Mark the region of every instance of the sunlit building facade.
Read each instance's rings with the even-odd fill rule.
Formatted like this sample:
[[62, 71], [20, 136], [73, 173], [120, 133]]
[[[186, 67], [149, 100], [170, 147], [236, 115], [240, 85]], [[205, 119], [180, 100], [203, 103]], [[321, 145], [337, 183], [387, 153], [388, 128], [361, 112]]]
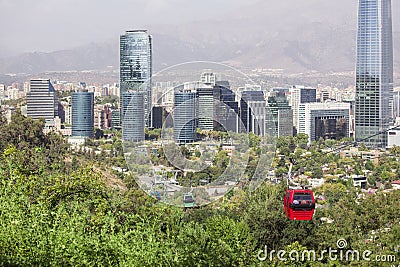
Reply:
[[51, 121], [58, 116], [58, 101], [55, 90], [49, 79], [31, 79], [30, 82], [30, 91], [27, 95], [27, 115], [34, 119], [38, 119], [42, 118], [46, 121]]
[[393, 54], [392, 31], [391, 0], [359, 0], [358, 19], [357, 53], [356, 76], [355, 127], [355, 138], [358, 143], [362, 141], [370, 146], [379, 147], [386, 147], [387, 143], [387, 134], [376, 135], [387, 129], [393, 120], [392, 116], [393, 104]]
[[[143, 93], [143, 101], [144, 125], [151, 128], [152, 89], [151, 91], [152, 63], [152, 37], [148, 34], [146, 30], [131, 30], [120, 36], [120, 104], [121, 102], [120, 112], [122, 127], [124, 129], [124, 123], [126, 120], [124, 111], [132, 110], [123, 105], [130, 105], [130, 103], [123, 101], [124, 95], [130, 97], [126, 93], [138, 92]], [[131, 137], [124, 135], [124, 138], [128, 138], [129, 140], [136, 139], [136, 135]], [[136, 127], [129, 122], [130, 126], [128, 127]], [[125, 131], [127, 135], [132, 130]], [[131, 107], [135, 110], [137, 108]]]

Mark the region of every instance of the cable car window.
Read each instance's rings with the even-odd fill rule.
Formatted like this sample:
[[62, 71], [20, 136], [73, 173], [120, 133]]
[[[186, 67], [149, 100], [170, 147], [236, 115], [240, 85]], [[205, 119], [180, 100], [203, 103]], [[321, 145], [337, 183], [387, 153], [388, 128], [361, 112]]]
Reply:
[[302, 201], [306, 201], [311, 202], [312, 200], [312, 198], [310, 194], [301, 194], [295, 193], [294, 198], [294, 200], [296, 200], [300, 202]]
[[184, 202], [193, 202], [193, 200], [192, 196], [186, 196], [184, 200]]

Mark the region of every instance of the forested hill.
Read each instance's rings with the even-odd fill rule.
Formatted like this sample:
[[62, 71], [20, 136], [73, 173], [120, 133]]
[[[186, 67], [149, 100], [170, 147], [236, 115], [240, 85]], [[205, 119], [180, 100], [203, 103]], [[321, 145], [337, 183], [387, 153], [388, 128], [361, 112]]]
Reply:
[[[342, 262], [325, 259], [319, 262], [303, 261], [279, 261], [275, 258], [261, 263], [257, 256], [265, 250], [314, 250], [318, 253], [328, 248], [337, 249], [337, 240], [346, 239], [349, 249], [362, 251], [369, 250], [374, 254], [394, 254], [399, 260], [400, 212], [400, 191], [357, 197], [358, 190], [345, 183], [333, 180], [316, 190], [316, 194], [325, 197], [312, 220], [308, 222], [290, 221], [284, 215], [282, 201], [284, 186], [264, 183], [256, 192], [248, 192], [245, 187], [230, 193], [222, 200], [207, 206], [185, 211], [179, 208], [162, 204], [138, 190], [131, 175], [120, 176], [122, 186], [111, 186], [103, 171], [110, 170], [110, 162], [123, 159], [120, 140], [114, 139], [112, 144], [113, 160], [84, 151], [71, 152], [63, 139], [55, 134], [46, 135], [42, 134], [43, 122], [32, 120], [17, 113], [9, 125], [1, 118], [0, 126], [0, 266], [272, 266], [343, 266], [351, 264], [355, 266], [371, 266], [369, 261]], [[324, 142], [314, 144], [308, 151], [313, 155], [308, 161], [311, 167], [319, 166], [326, 161], [340, 165], [350, 163], [357, 166], [363, 162], [343, 162], [334, 155], [326, 156], [320, 151]], [[374, 169], [378, 175], [396, 168], [399, 175], [398, 153], [381, 161]], [[302, 150], [301, 138], [288, 140], [280, 140], [281, 153], [291, 153], [289, 149]], [[285, 164], [278, 158], [275, 164], [283, 171]]]

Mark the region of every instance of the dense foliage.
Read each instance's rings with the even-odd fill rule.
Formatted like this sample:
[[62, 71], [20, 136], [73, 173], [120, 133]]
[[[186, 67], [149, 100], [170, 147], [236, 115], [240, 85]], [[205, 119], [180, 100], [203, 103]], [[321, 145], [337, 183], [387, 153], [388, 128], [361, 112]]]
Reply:
[[[281, 185], [264, 184], [254, 192], [238, 189], [219, 202], [201, 208], [184, 211], [178, 208], [162, 205], [135, 188], [135, 183], [125, 177], [125, 187], [112, 187], [104, 166], [97, 166], [101, 159], [90, 158], [90, 153], [72, 153], [64, 141], [56, 135], [42, 135], [43, 123], [16, 114], [11, 124], [1, 121], [0, 158], [0, 266], [272, 266], [313, 266], [322, 265], [333, 266], [350, 265], [381, 266], [380, 263], [357, 261], [350, 262], [326, 259], [319, 262], [303, 261], [260, 261], [256, 256], [266, 247], [270, 250], [314, 250], [319, 252], [329, 247], [336, 248], [336, 241], [343, 237], [348, 243], [348, 249], [370, 250], [375, 254], [395, 255], [399, 261], [400, 213], [399, 191], [359, 197], [359, 191], [347, 185], [332, 180], [317, 192], [332, 199], [319, 207], [313, 220], [309, 222], [291, 222], [286, 219], [283, 212], [282, 198], [285, 188]], [[293, 154], [295, 146], [306, 151], [302, 137], [287, 145]], [[317, 148], [311, 153], [319, 153], [318, 160], [326, 162], [340, 160], [333, 157], [324, 160]], [[277, 159], [278, 168], [287, 168], [285, 164]], [[307, 165], [305, 171], [311, 171], [315, 166]], [[386, 164], [398, 164], [391, 160]], [[330, 218], [329, 222], [320, 218]]]

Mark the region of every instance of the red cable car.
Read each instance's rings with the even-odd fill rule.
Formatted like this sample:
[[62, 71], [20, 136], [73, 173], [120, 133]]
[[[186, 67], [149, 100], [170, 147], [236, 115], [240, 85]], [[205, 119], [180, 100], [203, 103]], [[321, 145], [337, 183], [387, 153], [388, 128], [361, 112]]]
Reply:
[[315, 202], [314, 195], [312, 190], [306, 189], [287, 189], [284, 198], [284, 207], [286, 216], [291, 220], [311, 220], [314, 214], [315, 206]]

